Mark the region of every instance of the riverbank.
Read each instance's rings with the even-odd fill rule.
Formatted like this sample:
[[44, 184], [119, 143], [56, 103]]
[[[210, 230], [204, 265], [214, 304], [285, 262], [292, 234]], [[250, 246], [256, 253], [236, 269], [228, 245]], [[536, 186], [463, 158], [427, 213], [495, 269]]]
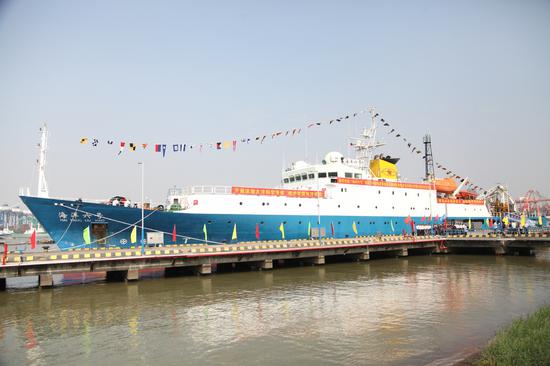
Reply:
[[485, 349], [470, 356], [466, 359], [455, 366], [493, 366], [497, 365], [501, 366], [514, 365], [550, 365], [550, 305], [546, 305], [527, 317], [516, 320], [511, 324], [498, 332]]

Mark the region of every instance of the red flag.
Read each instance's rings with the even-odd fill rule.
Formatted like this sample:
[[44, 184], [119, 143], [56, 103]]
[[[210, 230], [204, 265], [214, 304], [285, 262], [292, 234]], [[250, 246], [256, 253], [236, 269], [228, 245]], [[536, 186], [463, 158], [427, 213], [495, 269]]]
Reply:
[[260, 238], [260, 233], [259, 226], [260, 225], [256, 224], [256, 230], [255, 234], [256, 236], [256, 240], [259, 240]]
[[176, 226], [174, 223], [173, 227], [172, 236], [172, 241], [175, 242], [176, 242], [177, 238], [176, 230]]
[[31, 249], [35, 249], [36, 247], [36, 230], [33, 230], [33, 232], [30, 237], [30, 239]]
[[444, 229], [447, 230], [447, 218], [445, 215], [444, 222]]
[[427, 219], [426, 218], [424, 215], [421, 219], [421, 222], [423, 222]]
[[8, 244], [4, 243], [4, 252], [2, 258], [2, 264], [5, 265], [7, 261], [8, 251]]
[[432, 220], [432, 216], [431, 213], [428, 220], [431, 222]]
[[333, 238], [335, 234], [334, 226], [333, 222], [331, 222], [331, 231]]
[[407, 224], [409, 224], [411, 222], [411, 218], [410, 214], [405, 218], [404, 222]]
[[436, 223], [439, 219], [438, 213], [435, 218]]
[[489, 227], [493, 227], [493, 220], [491, 217], [489, 220]]
[[414, 234], [415, 230], [415, 225], [414, 220], [410, 220], [411, 232], [411, 234]]

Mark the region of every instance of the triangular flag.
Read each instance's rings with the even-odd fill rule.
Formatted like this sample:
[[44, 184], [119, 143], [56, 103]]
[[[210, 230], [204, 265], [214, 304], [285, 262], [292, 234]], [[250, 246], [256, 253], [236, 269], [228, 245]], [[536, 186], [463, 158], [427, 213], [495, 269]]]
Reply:
[[232, 237], [231, 239], [233, 240], [237, 240], [237, 227], [235, 222], [233, 230]]
[[206, 224], [203, 225], [204, 241], [206, 242], [208, 241], [208, 237]]
[[137, 241], [137, 227], [135, 226], [134, 225], [130, 235], [130, 239], [131, 243], [136, 243]]
[[36, 230], [33, 230], [33, 232], [30, 237], [30, 239], [31, 249], [35, 249], [36, 247]]
[[85, 244], [89, 245], [91, 243], [90, 232], [90, 228], [88, 225], [83, 231], [83, 239], [85, 243]]
[[353, 221], [352, 226], [353, 232], [356, 234], [354, 235], [358, 235], [357, 227], [355, 221]]
[[334, 237], [335, 233], [334, 226], [333, 222], [331, 222], [331, 229], [332, 237]]
[[471, 230], [472, 229], [472, 225], [471, 218], [469, 218], [468, 223], [468, 229]]
[[311, 222], [308, 222], [308, 237], [311, 237]]
[[427, 219], [426, 218], [424, 215], [421, 219], [421, 222], [423, 222]]
[[411, 218], [410, 213], [404, 220], [405, 223], [408, 224], [411, 222]]
[[285, 234], [284, 225], [285, 224], [281, 223], [279, 229], [281, 233], [282, 240], [285, 240]]
[[176, 242], [177, 238], [176, 226], [174, 223], [173, 227], [172, 236], [172, 242]]
[[394, 223], [393, 225], [393, 220], [390, 220], [390, 224], [392, 232], [395, 232]]
[[260, 240], [260, 233], [259, 226], [260, 225], [256, 224], [255, 234], [256, 240]]
[[538, 223], [541, 227], [543, 224], [542, 217], [540, 214], [538, 217]]

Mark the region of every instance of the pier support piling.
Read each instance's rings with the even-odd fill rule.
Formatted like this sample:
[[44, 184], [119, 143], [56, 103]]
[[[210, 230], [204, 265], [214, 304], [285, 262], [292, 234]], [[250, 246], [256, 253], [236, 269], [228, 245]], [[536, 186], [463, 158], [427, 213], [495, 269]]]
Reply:
[[0, 278], [0, 291], [2, 291], [6, 290], [7, 287], [6, 282], [6, 278]]
[[315, 265], [324, 265], [325, 263], [325, 256], [320, 256], [322, 255], [315, 257], [312, 259], [312, 263]]
[[201, 275], [208, 275], [212, 273], [212, 267], [210, 263], [204, 263], [204, 264], [197, 266], [196, 272]]
[[399, 250], [397, 256], [400, 257], [404, 257], [408, 256], [408, 249], [406, 248], [404, 248]]
[[126, 280], [129, 281], [135, 281], [139, 279], [139, 270], [137, 269], [130, 269], [127, 271]]
[[273, 261], [270, 259], [268, 259], [261, 262], [260, 263], [260, 269], [263, 270], [268, 270], [273, 269]]
[[50, 273], [46, 273], [48, 274], [43, 274], [39, 275], [39, 287], [42, 288], [49, 288], [53, 287], [53, 275]]
[[365, 261], [370, 260], [370, 255], [369, 251], [368, 251], [358, 254], [357, 259], [359, 261]]

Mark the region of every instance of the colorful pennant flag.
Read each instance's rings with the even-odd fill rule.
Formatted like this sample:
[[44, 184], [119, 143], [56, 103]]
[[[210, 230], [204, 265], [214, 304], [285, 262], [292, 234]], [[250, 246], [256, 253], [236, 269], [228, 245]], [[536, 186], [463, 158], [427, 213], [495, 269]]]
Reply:
[[208, 241], [208, 237], [206, 224], [204, 224], [203, 227], [204, 241], [206, 242]]
[[87, 245], [91, 244], [90, 229], [90, 228], [88, 225], [83, 231], [83, 239], [85, 244]]
[[335, 234], [334, 226], [333, 222], [331, 222], [331, 232], [333, 238]]
[[137, 241], [137, 227], [134, 225], [130, 235], [130, 242], [132, 243], [136, 243]]
[[308, 222], [308, 237], [311, 237], [311, 222]]
[[172, 242], [174, 242], [175, 243], [177, 239], [176, 225], [174, 223], [173, 227], [172, 236]]
[[281, 223], [279, 229], [281, 233], [282, 240], [285, 240], [285, 232], [284, 225], [285, 224]]
[[357, 235], [358, 235], [357, 227], [355, 221], [353, 221], [352, 225], [352, 229], [356, 236]]
[[32, 235], [31, 233], [30, 239], [31, 249], [35, 249], [36, 247], [36, 230], [33, 230]]
[[232, 237], [231, 239], [233, 240], [237, 240], [237, 227], [235, 222], [233, 230]]
[[256, 240], [260, 240], [260, 233], [259, 226], [260, 225], [256, 224], [255, 233]]

